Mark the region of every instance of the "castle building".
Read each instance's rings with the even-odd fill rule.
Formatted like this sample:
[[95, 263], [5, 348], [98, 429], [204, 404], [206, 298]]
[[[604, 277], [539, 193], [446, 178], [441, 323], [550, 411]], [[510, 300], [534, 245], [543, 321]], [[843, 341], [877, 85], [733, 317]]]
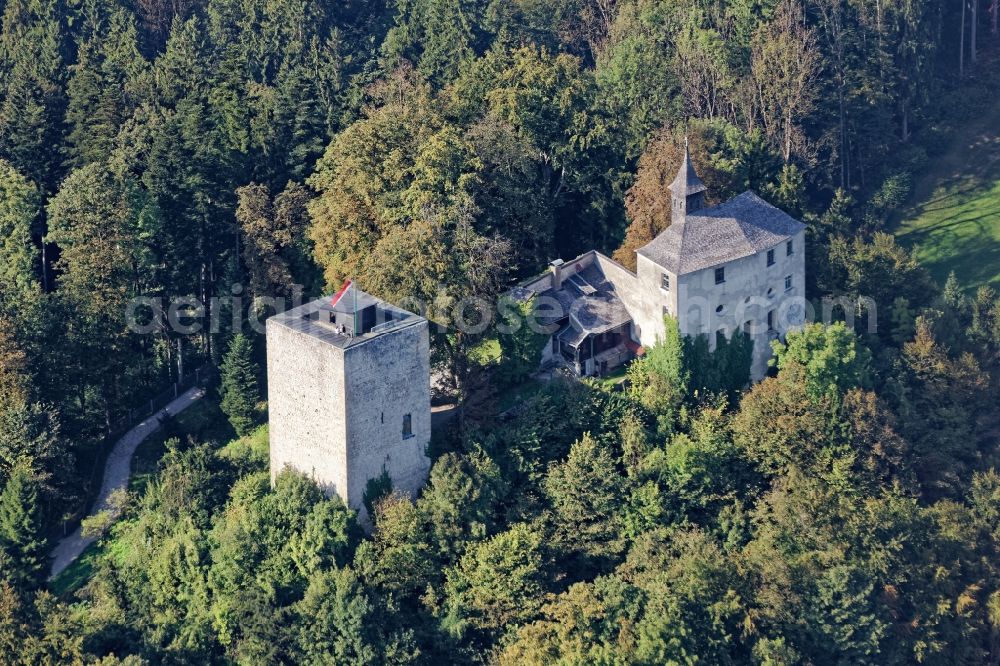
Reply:
[[637, 269], [635, 273], [594, 250], [568, 262], [552, 261], [550, 271], [514, 289], [514, 296], [522, 299], [532, 297], [555, 330], [543, 354], [542, 365], [564, 364], [580, 376], [601, 375], [630, 360], [664, 334], [663, 315], [674, 316], [684, 336], [706, 335], [713, 350], [719, 335], [729, 338], [738, 328], [751, 336], [754, 343], [751, 377], [756, 381], [765, 375], [771, 354], [770, 342], [803, 323], [805, 312], [805, 226], [749, 190], [717, 206], [705, 207], [706, 187], [696, 173], [686, 149], [677, 177], [669, 187], [672, 201], [670, 226], [637, 252]]
[[[771, 342], [803, 322], [805, 310], [804, 225], [749, 191], [716, 206], [705, 207], [705, 185], [697, 176], [686, 149], [683, 162], [671, 187], [671, 225], [638, 252], [636, 273], [594, 250], [567, 262], [553, 260], [550, 271], [512, 290], [517, 299], [535, 298], [537, 317], [553, 331], [543, 353], [542, 365], [563, 364], [580, 375], [599, 375], [613, 370], [655, 343], [664, 334], [664, 314], [675, 317], [684, 336], [706, 335], [713, 349], [719, 336], [729, 337], [739, 328], [755, 342], [751, 373], [753, 380], [766, 375]], [[431, 465], [427, 453], [431, 433], [429, 328], [427, 320], [361, 292], [348, 283], [335, 297], [320, 299], [271, 317], [266, 323], [271, 481], [287, 467], [313, 478], [330, 495], [337, 494], [365, 520], [364, 494], [369, 481], [387, 473], [395, 490], [416, 495], [426, 479]]]
[[429, 332], [427, 320], [375, 298], [348, 284], [337, 296], [314, 301], [269, 318], [266, 324], [271, 482], [286, 466], [308, 475], [329, 495], [337, 494], [365, 520], [363, 497], [368, 481], [388, 472], [395, 490], [415, 495], [426, 479], [431, 464], [426, 451], [431, 435]]

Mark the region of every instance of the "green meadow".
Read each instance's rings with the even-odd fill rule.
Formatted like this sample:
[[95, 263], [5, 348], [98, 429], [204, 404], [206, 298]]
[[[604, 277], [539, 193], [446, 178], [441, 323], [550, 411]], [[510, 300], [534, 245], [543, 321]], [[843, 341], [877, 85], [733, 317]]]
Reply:
[[954, 270], [962, 285], [970, 291], [986, 283], [1000, 290], [1000, 105], [958, 131], [950, 146], [917, 181], [911, 203], [902, 213], [896, 232], [898, 239], [905, 245], [915, 248], [919, 260], [929, 269], [940, 284], [944, 283], [950, 270]]

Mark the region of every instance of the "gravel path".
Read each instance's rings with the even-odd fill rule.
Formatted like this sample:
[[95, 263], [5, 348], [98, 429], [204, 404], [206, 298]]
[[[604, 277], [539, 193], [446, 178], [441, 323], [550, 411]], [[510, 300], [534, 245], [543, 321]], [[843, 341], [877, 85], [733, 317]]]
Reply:
[[[194, 387], [178, 397], [164, 408], [131, 429], [116, 442], [106, 461], [101, 489], [91, 515], [106, 509], [109, 496], [114, 490], [127, 488], [131, 470], [131, 460], [139, 444], [160, 427], [160, 417], [168, 414], [172, 416], [179, 413], [204, 396], [204, 390], [198, 387]], [[51, 553], [52, 563], [50, 579], [58, 575], [80, 555], [88, 545], [95, 541], [96, 537], [83, 537], [80, 526], [72, 534], [62, 539]]]

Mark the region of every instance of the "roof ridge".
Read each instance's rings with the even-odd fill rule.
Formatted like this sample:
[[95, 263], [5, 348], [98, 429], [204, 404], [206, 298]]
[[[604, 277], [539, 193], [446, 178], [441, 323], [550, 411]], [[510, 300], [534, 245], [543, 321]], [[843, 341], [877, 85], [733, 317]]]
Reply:
[[776, 245], [804, 229], [804, 224], [765, 200], [752, 190], [747, 190], [713, 207], [699, 210], [674, 221], [651, 241], [639, 249], [637, 253], [648, 258], [658, 265], [678, 274], [693, 272], [752, 255], [771, 245]]

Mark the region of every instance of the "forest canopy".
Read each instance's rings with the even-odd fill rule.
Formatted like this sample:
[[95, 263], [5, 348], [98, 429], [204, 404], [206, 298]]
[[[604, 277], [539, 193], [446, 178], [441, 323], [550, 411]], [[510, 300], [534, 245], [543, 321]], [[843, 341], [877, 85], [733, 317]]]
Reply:
[[[939, 158], [952, 130], [997, 102], [998, 0], [730, 0], [0, 0], [0, 660], [15, 663], [514, 663], [995, 664], [1000, 658], [1000, 487], [996, 438], [1000, 300], [991, 287], [936, 282], [887, 231], [922, 170]], [[670, 224], [669, 192], [686, 140], [712, 205], [750, 189], [807, 224], [807, 297], [839, 299], [841, 322], [811, 325], [776, 344], [771, 376], [751, 386], [746, 377], [747, 341], [736, 335], [719, 348], [674, 330], [630, 368], [623, 385], [556, 381], [522, 391], [540, 341], [529, 335], [496, 343], [495, 329], [463, 335], [446, 327], [456, 305], [471, 296], [491, 301], [556, 258], [597, 249], [634, 268], [635, 252]], [[434, 324], [433, 363], [462, 416], [434, 436], [430, 480], [416, 499], [371, 483], [372, 532], [365, 533], [354, 512], [301, 475], [266, 475], [266, 383], [258, 325], [276, 299], [329, 292], [348, 278], [387, 301], [422, 300]], [[51, 545], [82, 518], [100, 487], [99, 471], [117, 428], [196, 367], [218, 367], [221, 377], [191, 423], [165, 423], [155, 459], [120, 503], [120, 521], [99, 524], [100, 541], [75, 584], [47, 580]], [[129, 306], [158, 298], [194, 326], [132, 325]]]

